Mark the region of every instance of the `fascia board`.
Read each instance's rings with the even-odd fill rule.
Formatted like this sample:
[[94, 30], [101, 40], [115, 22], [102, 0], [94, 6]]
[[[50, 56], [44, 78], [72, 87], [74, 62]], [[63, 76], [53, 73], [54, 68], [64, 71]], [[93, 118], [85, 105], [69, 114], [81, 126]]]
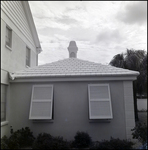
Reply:
[[30, 8], [28, 1], [22, 1], [22, 3], [26, 16], [26, 17], [28, 21], [29, 26], [32, 34], [33, 39], [35, 43], [37, 51], [37, 53], [40, 53], [42, 50], [39, 40], [38, 36], [34, 22]]
[[94, 77], [90, 76], [86, 77], [82, 77], [78, 76], [79, 77], [28, 77], [20, 78], [16, 78], [13, 80], [10, 79], [9, 81], [10, 83], [17, 82], [62, 82], [71, 81], [75, 82], [76, 81], [81, 81], [79, 82], [84, 81], [132, 81], [137, 79], [137, 77], [135, 76], [110, 76], [104, 77], [106, 76], [102, 77], [104, 76], [96, 76]]

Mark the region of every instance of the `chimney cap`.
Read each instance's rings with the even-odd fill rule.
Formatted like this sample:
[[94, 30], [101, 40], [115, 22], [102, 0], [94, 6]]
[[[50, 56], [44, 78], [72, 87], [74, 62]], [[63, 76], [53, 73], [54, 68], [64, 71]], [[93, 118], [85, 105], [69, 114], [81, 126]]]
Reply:
[[78, 47], [77, 46], [75, 41], [70, 41], [68, 49], [69, 53], [69, 58], [76, 58], [77, 56]]
[[74, 41], [70, 41], [69, 46], [69, 47], [72, 46], [76, 46], [77, 48], [76, 42]]

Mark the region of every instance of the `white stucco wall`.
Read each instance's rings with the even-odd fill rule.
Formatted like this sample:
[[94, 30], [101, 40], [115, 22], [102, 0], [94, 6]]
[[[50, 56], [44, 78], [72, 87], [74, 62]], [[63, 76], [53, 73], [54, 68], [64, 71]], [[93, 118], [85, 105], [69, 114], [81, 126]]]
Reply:
[[[9, 103], [11, 105], [9, 118], [9, 126], [12, 126], [14, 130], [16, 130], [26, 126], [30, 127], [36, 137], [39, 133], [44, 132], [49, 133], [54, 136], [63, 136], [65, 139], [72, 140], [77, 131], [85, 131], [89, 133], [93, 140], [110, 139], [111, 136], [115, 138], [126, 139], [126, 132], [125, 111], [124, 102], [123, 85], [123, 81], [98, 81], [100, 82], [92, 81], [83, 82], [77, 81], [79, 82], [46, 82], [36, 83], [38, 82], [32, 83], [11, 83], [11, 97]], [[113, 115], [113, 119], [109, 122], [95, 122], [89, 120], [88, 115], [89, 108], [88, 105], [88, 84], [98, 84], [100, 83], [109, 83], [110, 87], [112, 104]], [[31, 98], [32, 88], [33, 84], [52, 84], [54, 89], [54, 105], [53, 112], [54, 117], [52, 122], [39, 122], [41, 121], [35, 122], [29, 119], [29, 114]]]
[[2, 18], [1, 20], [1, 36], [4, 38], [1, 38], [1, 67], [2, 69], [10, 72], [17, 71], [21, 69], [25, 69], [26, 67], [25, 62], [26, 64], [26, 46], [28, 46], [31, 50], [31, 67], [36, 66], [36, 55], [37, 55], [35, 51], [36, 51], [36, 48], [29, 42], [23, 40], [20, 36], [20, 32], [17, 32], [17, 30], [13, 30], [13, 27], [12, 30], [12, 47], [13, 48], [9, 49], [5, 46], [5, 40], [6, 24], [7, 24]]
[[[30, 66], [32, 67], [37, 65], [37, 56], [36, 47], [33, 40], [25, 14], [22, 3], [21, 1], [1, 1], [1, 83], [9, 86], [7, 87], [10, 88], [9, 83], [8, 72], [12, 72], [25, 69], [26, 67], [26, 46], [30, 47], [31, 53], [31, 62]], [[10, 27], [12, 30], [12, 45], [11, 49], [7, 48], [5, 45], [6, 25]], [[7, 116], [6, 122], [1, 122], [1, 136], [9, 134], [9, 130], [10, 126], [9, 125], [9, 120]], [[7, 111], [6, 116], [10, 115], [9, 114], [9, 106], [7, 106]], [[7, 94], [6, 105], [8, 100], [10, 96], [9, 93]]]

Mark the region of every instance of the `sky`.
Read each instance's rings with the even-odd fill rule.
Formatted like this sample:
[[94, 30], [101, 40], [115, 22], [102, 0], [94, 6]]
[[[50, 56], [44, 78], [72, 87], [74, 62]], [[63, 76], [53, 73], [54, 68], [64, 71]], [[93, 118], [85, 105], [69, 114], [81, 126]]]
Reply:
[[147, 51], [147, 1], [28, 1], [29, 3], [41, 46], [43, 51], [39, 54], [38, 59], [38, 65], [40, 65], [68, 58], [69, 54], [67, 49], [70, 41], [75, 41], [78, 47], [77, 58], [103, 64], [108, 64], [115, 55], [121, 53], [125, 53], [127, 49], [142, 50]]

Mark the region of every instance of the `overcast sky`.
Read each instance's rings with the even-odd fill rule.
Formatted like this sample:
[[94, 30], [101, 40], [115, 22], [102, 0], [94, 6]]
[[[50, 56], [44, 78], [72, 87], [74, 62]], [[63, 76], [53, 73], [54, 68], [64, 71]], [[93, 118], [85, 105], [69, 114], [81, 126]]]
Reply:
[[90, 61], [104, 64], [108, 64], [110, 62], [114, 55], [126, 52], [126, 49], [144, 50], [147, 51], [147, 1], [29, 1], [29, 3], [39, 38], [43, 51], [39, 55], [39, 65], [56, 61], [70, 57], [67, 48], [69, 46], [69, 42], [73, 40], [76, 41], [77, 47], [78, 47], [77, 58]]

